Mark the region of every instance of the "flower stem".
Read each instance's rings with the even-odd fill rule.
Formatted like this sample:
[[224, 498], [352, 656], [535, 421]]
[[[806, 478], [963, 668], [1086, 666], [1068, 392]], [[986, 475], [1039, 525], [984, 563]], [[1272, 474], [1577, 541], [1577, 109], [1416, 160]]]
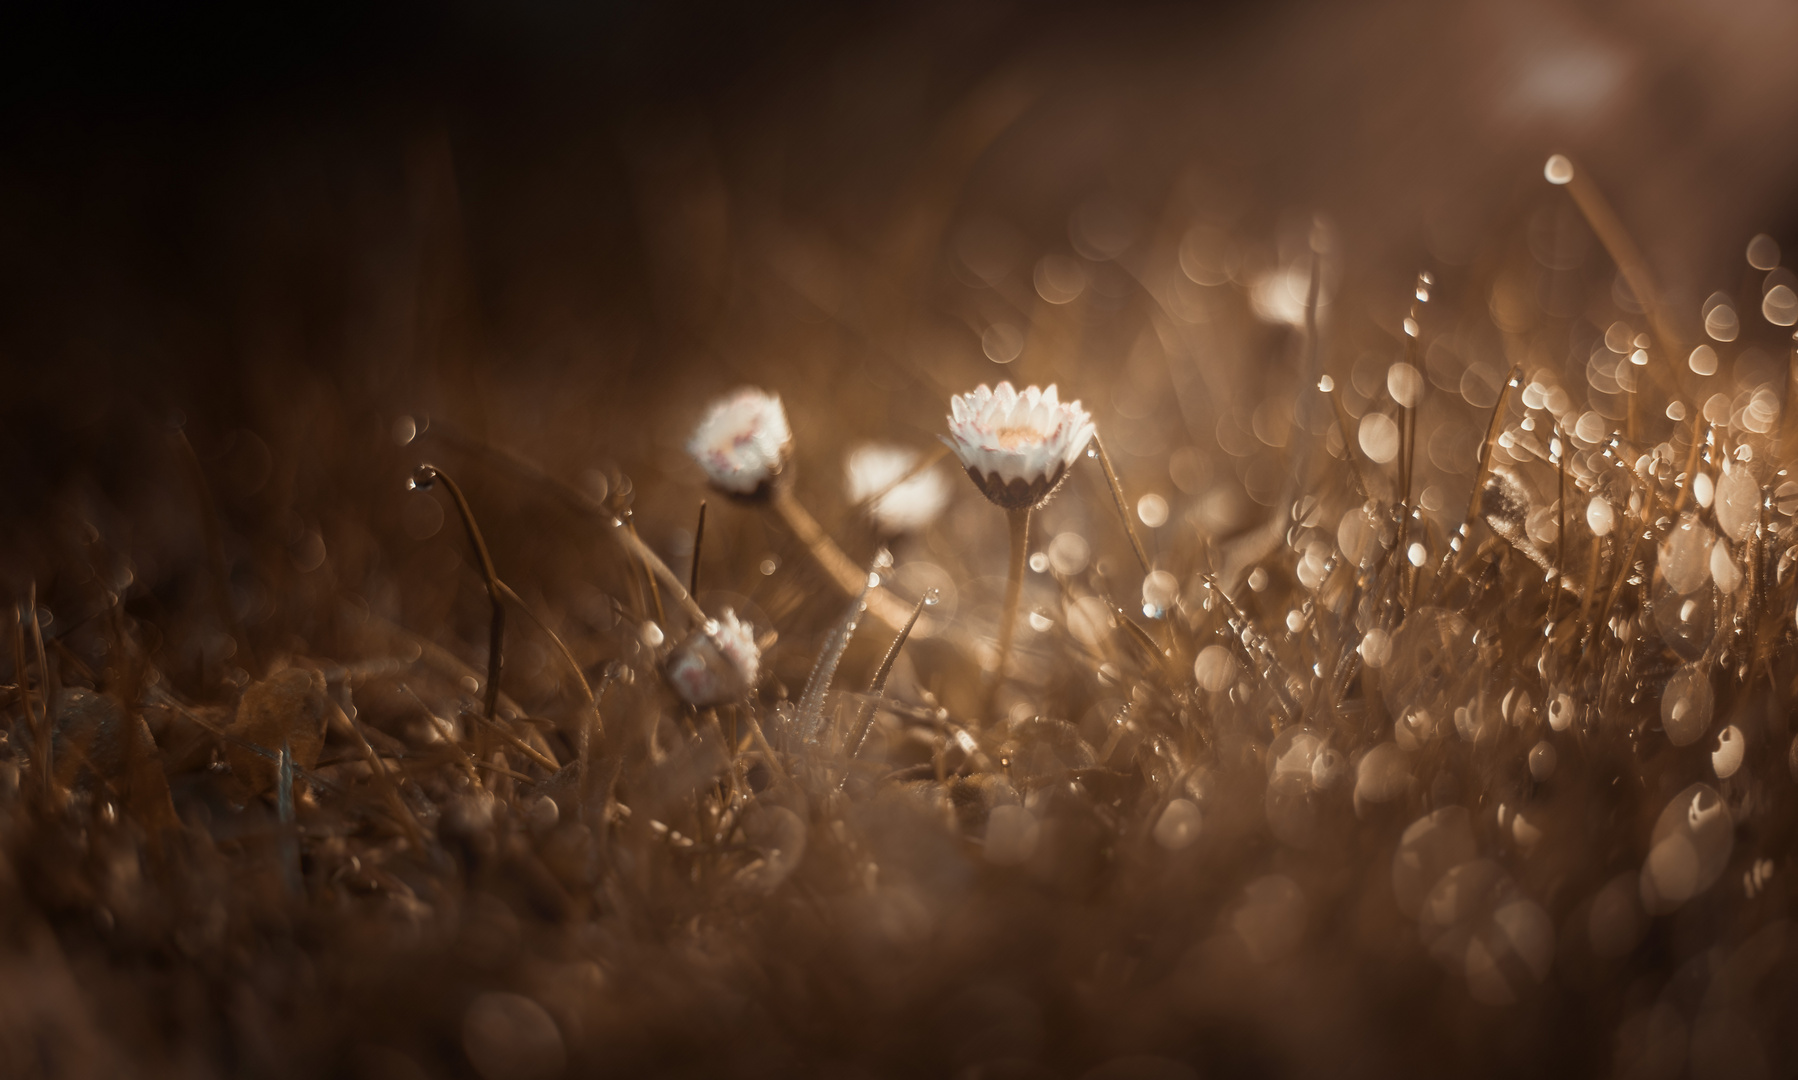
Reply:
[[[867, 568], [856, 566], [786, 487], [776, 485], [770, 503], [786, 526], [807, 549], [812, 558], [846, 596], [856, 598], [863, 594], [868, 575]], [[868, 612], [894, 630], [904, 625], [910, 608], [879, 588], [865, 589]]]
[[1010, 545], [1010, 557], [998, 638], [998, 654], [987, 699], [989, 714], [996, 700], [998, 689], [1004, 680], [1006, 665], [1012, 643], [1027, 555], [1031, 508], [1008, 509]]

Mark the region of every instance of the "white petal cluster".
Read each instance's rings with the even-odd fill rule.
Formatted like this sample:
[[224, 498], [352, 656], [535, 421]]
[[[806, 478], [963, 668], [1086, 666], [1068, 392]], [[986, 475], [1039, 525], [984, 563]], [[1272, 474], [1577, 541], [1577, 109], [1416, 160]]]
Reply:
[[934, 467], [921, 470], [907, 477], [918, 465], [921, 455], [914, 448], [868, 442], [854, 449], [845, 460], [847, 494], [850, 501], [859, 504], [873, 497], [869, 510], [877, 526], [888, 533], [908, 533], [924, 529], [941, 514], [950, 497], [949, 487], [943, 474]]
[[791, 431], [779, 397], [754, 388], [743, 388], [713, 403], [688, 441], [687, 450], [705, 471], [711, 483], [726, 493], [748, 496], [756, 494], [782, 470], [791, 445]]
[[1060, 403], [1055, 385], [1042, 389], [1032, 386], [1019, 393], [1006, 381], [992, 389], [982, 385], [970, 393], [952, 397], [947, 443], [991, 498], [990, 484], [998, 488], [1018, 483], [1034, 488], [1053, 485], [1086, 448], [1095, 431], [1091, 418], [1078, 402]]
[[739, 699], [753, 687], [759, 675], [760, 651], [751, 625], [740, 621], [732, 609], [725, 609], [719, 618], [708, 623], [676, 647], [667, 661], [665, 672], [670, 683], [683, 700], [700, 707], [727, 703]]

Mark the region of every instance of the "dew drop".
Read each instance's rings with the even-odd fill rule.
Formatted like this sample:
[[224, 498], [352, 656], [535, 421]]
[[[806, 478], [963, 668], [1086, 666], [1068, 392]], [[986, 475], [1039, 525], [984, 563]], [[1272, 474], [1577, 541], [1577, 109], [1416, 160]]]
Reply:
[[1156, 570], [1147, 575], [1143, 582], [1142, 593], [1145, 608], [1152, 608], [1163, 611], [1173, 606], [1179, 592], [1178, 579], [1171, 573], [1165, 570]]
[[1688, 360], [1689, 367], [1696, 374], [1703, 376], [1714, 375], [1718, 369], [1718, 355], [1712, 346], [1705, 344], [1699, 344], [1691, 353]]
[[1607, 500], [1595, 495], [1587, 505], [1586, 518], [1589, 527], [1595, 536], [1602, 537], [1608, 535], [1615, 526], [1615, 512]]
[[1370, 412], [1362, 418], [1358, 430], [1358, 443], [1369, 459], [1380, 464], [1389, 463], [1397, 456], [1400, 438], [1397, 424], [1388, 416], [1382, 413]]
[[1528, 767], [1533, 778], [1540, 783], [1551, 777], [1557, 764], [1557, 753], [1553, 745], [1546, 740], [1541, 740], [1531, 749], [1528, 756]]
[[1650, 839], [1650, 851], [1640, 876], [1640, 894], [1644, 907], [1652, 914], [1668, 914], [1713, 885], [1727, 864], [1733, 841], [1733, 820], [1719, 793], [1707, 784], [1694, 783], [1671, 799], [1658, 818]]
[[1195, 679], [1203, 689], [1215, 693], [1227, 690], [1236, 677], [1236, 661], [1227, 648], [1214, 644], [1201, 650], [1194, 662]]
[[1735, 774], [1742, 764], [1745, 754], [1745, 739], [1741, 730], [1733, 724], [1725, 727], [1719, 734], [1711, 756], [1714, 773], [1720, 779], [1726, 779]]
[[1137, 502], [1137, 515], [1144, 525], [1151, 528], [1158, 528], [1168, 522], [1169, 508], [1166, 499], [1158, 494], [1150, 493], [1142, 496]]
[[1716, 536], [1696, 515], [1688, 512], [1659, 545], [1658, 568], [1668, 585], [1681, 595], [1689, 594], [1707, 582], [1709, 576], [1711, 550]]
[[1726, 594], [1734, 593], [1743, 580], [1743, 574], [1731, 556], [1727, 542], [1720, 541], [1713, 546], [1710, 561], [1710, 570], [1712, 578], [1719, 590]]
[[1791, 326], [1798, 322], [1798, 294], [1789, 286], [1782, 283], [1775, 286], [1766, 292], [1762, 304], [1762, 313], [1768, 322], [1782, 327]]
[[1355, 800], [1364, 803], [1385, 803], [1404, 793], [1411, 783], [1409, 758], [1396, 742], [1383, 742], [1372, 749], [1363, 757], [1357, 768]]
[[1732, 342], [1739, 336], [1740, 326], [1737, 313], [1724, 294], [1716, 293], [1705, 304], [1703, 314], [1704, 327], [1708, 336], [1719, 342]]
[[1715, 498], [1715, 484], [1708, 473], [1700, 472], [1692, 479], [1692, 492], [1695, 500], [1701, 508], [1707, 508], [1711, 506]]
[[1036, 573], [1042, 573], [1048, 570], [1050, 565], [1050, 560], [1047, 554], [1039, 551], [1029, 556], [1029, 568]]
[[1662, 694], [1661, 713], [1663, 727], [1671, 743], [1676, 746], [1686, 746], [1697, 742], [1709, 727], [1714, 707], [1714, 696], [1707, 671], [1699, 663], [1689, 663], [1678, 669], [1668, 680]]
[[1568, 184], [1574, 177], [1574, 167], [1569, 158], [1560, 154], [1556, 154], [1547, 159], [1544, 169], [1545, 179], [1550, 183], [1558, 186]]
[[1387, 388], [1395, 402], [1403, 406], [1414, 407], [1421, 398], [1424, 388], [1424, 378], [1417, 368], [1407, 362], [1394, 363], [1387, 371]]
[[1563, 693], [1555, 696], [1549, 703], [1547, 712], [1549, 724], [1551, 729], [1558, 732], [1567, 730], [1571, 726], [1574, 715], [1574, 707], [1570, 695]]
[[1718, 524], [1725, 536], [1737, 541], [1745, 539], [1759, 521], [1762, 491], [1747, 467], [1734, 467], [1725, 472], [1717, 483], [1715, 495], [1715, 511]]
[[1780, 245], [1768, 234], [1758, 234], [1749, 241], [1745, 254], [1749, 265], [1757, 270], [1770, 271], [1779, 265]]
[[1369, 669], [1379, 670], [1391, 656], [1391, 640], [1387, 632], [1378, 628], [1367, 630], [1357, 649], [1362, 661]]

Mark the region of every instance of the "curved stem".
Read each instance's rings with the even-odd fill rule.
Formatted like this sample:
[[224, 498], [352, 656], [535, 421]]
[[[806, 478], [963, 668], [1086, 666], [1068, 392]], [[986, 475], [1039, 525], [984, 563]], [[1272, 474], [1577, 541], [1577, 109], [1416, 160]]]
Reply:
[[491, 721], [496, 717], [502, 667], [505, 618], [502, 588], [491, 555], [464, 494], [451, 477], [433, 465], [423, 464], [415, 471], [412, 482], [415, 487], [427, 488], [440, 479], [455, 502], [471, 545], [477, 554], [491, 608], [489, 652], [483, 708], [485, 718]]
[[998, 654], [987, 699], [987, 710], [989, 714], [996, 700], [998, 690], [1004, 679], [1006, 666], [1012, 644], [1027, 554], [1031, 508], [1008, 510], [1010, 546], [1010, 555], [1006, 588], [999, 627]]
[[[869, 572], [852, 561], [786, 487], [777, 485], [771, 499], [772, 506], [788, 529], [807, 549], [812, 558], [846, 596], [853, 598], [862, 596]], [[880, 588], [865, 589], [868, 612], [893, 629], [903, 626], [909, 611], [908, 606]]]

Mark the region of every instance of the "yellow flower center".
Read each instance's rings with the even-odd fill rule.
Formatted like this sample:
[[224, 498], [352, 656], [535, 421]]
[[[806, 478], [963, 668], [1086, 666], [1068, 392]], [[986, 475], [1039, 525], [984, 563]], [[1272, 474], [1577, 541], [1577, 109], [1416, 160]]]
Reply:
[[1042, 442], [1042, 432], [1031, 426], [1015, 426], [999, 429], [996, 433], [996, 438], [1001, 448], [1011, 450]]

